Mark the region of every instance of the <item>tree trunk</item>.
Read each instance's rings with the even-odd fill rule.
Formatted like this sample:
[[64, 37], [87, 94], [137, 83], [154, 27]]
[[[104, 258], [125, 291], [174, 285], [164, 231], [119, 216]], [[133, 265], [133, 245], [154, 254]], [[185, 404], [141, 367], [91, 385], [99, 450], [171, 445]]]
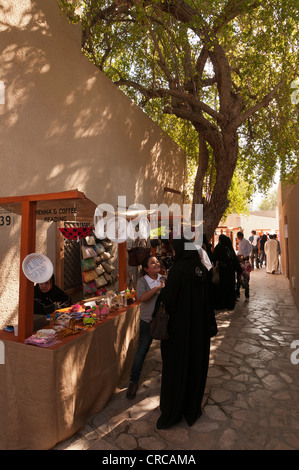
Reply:
[[199, 160], [197, 170], [194, 187], [193, 192], [193, 214], [194, 212], [194, 204], [203, 204], [204, 200], [203, 195], [203, 191], [204, 179], [208, 168], [209, 158], [209, 154], [206, 140], [204, 134], [201, 130], [198, 130], [199, 150]]
[[201, 152], [199, 157], [200, 159], [194, 187], [193, 198], [193, 205], [203, 203], [204, 231], [209, 241], [211, 239], [225, 211], [229, 204], [227, 197], [232, 178], [236, 167], [238, 152], [238, 140], [237, 131], [230, 129], [226, 129], [221, 134], [221, 139], [222, 145], [214, 146], [213, 149], [216, 165], [216, 179], [210, 200], [203, 200], [202, 195], [203, 183], [207, 168], [206, 157], [207, 147], [205, 142], [200, 145]]

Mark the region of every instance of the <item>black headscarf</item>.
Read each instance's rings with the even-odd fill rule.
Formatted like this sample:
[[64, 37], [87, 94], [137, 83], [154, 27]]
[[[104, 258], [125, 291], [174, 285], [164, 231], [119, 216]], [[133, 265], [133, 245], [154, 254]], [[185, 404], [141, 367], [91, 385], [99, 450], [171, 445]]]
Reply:
[[183, 238], [179, 239], [174, 239], [172, 243], [175, 253], [175, 263], [180, 262], [181, 266], [187, 268], [192, 269], [192, 267], [197, 266], [205, 269], [200, 259], [198, 251], [193, 242], [191, 242]]
[[54, 311], [57, 303], [60, 304], [58, 308], [64, 308], [68, 307], [72, 305], [72, 298], [57, 286], [55, 284], [55, 278], [53, 273], [51, 278], [51, 282], [52, 286], [50, 290], [45, 293], [41, 291], [38, 283], [34, 287], [34, 314], [43, 314], [45, 315]]
[[[238, 260], [235, 252], [233, 248], [231, 240], [227, 235], [221, 234], [219, 237], [219, 242], [216, 246], [213, 253], [213, 261], [216, 263], [218, 260], [220, 269], [225, 268], [230, 268], [234, 273], [235, 271], [239, 272], [240, 268]], [[220, 275], [221, 277], [221, 272]]]

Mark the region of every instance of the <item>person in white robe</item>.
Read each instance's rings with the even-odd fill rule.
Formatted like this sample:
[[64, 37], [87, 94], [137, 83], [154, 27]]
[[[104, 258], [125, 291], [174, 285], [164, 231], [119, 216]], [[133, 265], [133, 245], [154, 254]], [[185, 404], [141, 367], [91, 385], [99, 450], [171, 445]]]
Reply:
[[278, 245], [277, 241], [273, 238], [273, 235], [269, 235], [270, 239], [266, 242], [264, 246], [264, 250], [266, 255], [266, 272], [269, 273], [275, 274], [275, 272], [278, 268]]

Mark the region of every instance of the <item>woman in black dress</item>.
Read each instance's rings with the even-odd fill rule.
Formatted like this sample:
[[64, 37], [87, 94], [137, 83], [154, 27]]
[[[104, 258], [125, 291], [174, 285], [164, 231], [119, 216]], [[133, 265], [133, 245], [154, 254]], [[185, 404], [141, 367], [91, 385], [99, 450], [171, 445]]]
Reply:
[[219, 237], [219, 242], [216, 246], [213, 253], [213, 259], [214, 265], [218, 264], [220, 280], [219, 284], [213, 286], [213, 290], [214, 308], [218, 310], [225, 309], [233, 310], [235, 306], [236, 296], [236, 272], [242, 272], [237, 256], [233, 249], [232, 243], [229, 237], [222, 234]]
[[205, 388], [209, 362], [210, 340], [210, 325], [211, 301], [208, 284], [208, 270], [202, 265], [197, 249], [185, 250], [184, 240], [174, 240], [173, 245], [175, 252], [175, 261], [169, 272], [165, 288], [161, 291], [160, 298], [165, 304], [169, 315], [169, 339], [161, 341], [162, 367], [162, 378], [160, 400], [161, 414], [157, 422], [157, 428], [162, 429], [176, 424], [184, 417], [190, 426], [200, 417], [202, 400]]

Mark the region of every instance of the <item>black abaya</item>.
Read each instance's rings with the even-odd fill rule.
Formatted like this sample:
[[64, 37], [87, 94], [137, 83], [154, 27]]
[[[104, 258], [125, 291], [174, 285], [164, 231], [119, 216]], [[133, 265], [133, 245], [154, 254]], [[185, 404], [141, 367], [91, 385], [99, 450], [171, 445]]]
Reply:
[[232, 247], [229, 237], [220, 234], [219, 242], [216, 246], [213, 253], [213, 261], [214, 263], [218, 262], [220, 281], [219, 285], [213, 285], [213, 290], [214, 308], [218, 310], [225, 309], [233, 310], [235, 306], [236, 292], [236, 272], [240, 272], [241, 270], [237, 257]]
[[176, 255], [174, 264], [169, 273], [166, 285], [161, 294], [161, 298], [165, 303], [170, 317], [169, 322], [169, 339], [161, 342], [161, 349], [163, 366], [160, 402], [161, 415], [157, 423], [157, 428], [166, 428], [178, 422], [184, 417], [189, 425], [192, 425], [201, 414], [201, 406], [208, 371], [210, 344], [210, 299], [208, 287], [208, 274], [206, 268], [202, 265], [197, 251], [183, 250], [184, 240], [173, 240]]

